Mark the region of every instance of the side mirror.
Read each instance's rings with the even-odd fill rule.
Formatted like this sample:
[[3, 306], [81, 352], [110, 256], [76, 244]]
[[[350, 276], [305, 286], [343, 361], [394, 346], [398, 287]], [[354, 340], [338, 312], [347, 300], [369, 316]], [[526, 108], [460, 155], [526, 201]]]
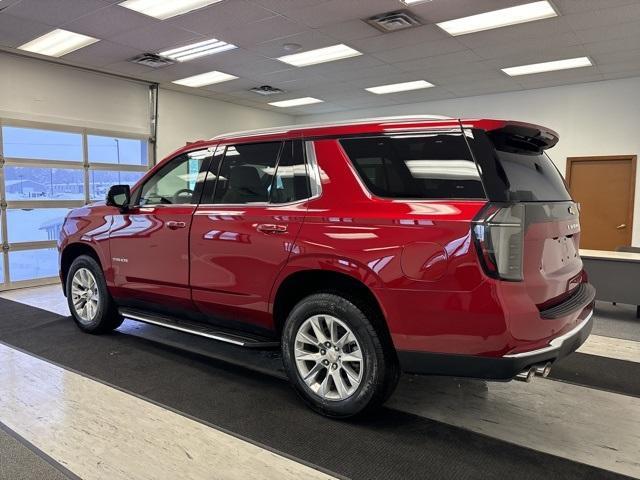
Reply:
[[110, 187], [108, 192], [106, 201], [106, 205], [116, 207], [123, 211], [127, 209], [130, 203], [131, 198], [130, 187], [129, 185], [114, 185]]

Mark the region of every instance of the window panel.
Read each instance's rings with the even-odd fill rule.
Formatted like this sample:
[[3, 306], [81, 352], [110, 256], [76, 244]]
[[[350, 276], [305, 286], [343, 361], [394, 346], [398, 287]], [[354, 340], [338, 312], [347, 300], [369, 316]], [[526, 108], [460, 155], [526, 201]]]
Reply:
[[144, 172], [105, 171], [101, 170], [91, 170], [89, 174], [90, 180], [90, 200], [104, 200], [110, 187], [113, 185], [127, 184], [133, 186], [144, 174]]
[[2, 126], [3, 153], [6, 158], [20, 158], [44, 160], [57, 160], [83, 162], [82, 134], [78, 133], [47, 130], [7, 126]]
[[32, 200], [84, 200], [84, 180], [83, 170], [78, 169], [45, 168], [31, 167], [23, 167], [5, 166], [5, 182], [7, 201]]
[[267, 202], [278, 156], [281, 146], [281, 142], [269, 142], [271, 143], [243, 144], [228, 147], [222, 164], [215, 192], [214, 203], [225, 204], [241, 204], [261, 202]]
[[58, 240], [60, 231], [65, 218], [70, 209], [62, 208], [41, 208], [37, 209], [7, 209], [7, 225], [9, 243], [14, 243]]
[[272, 203], [288, 203], [304, 199], [310, 197], [309, 188], [309, 180], [305, 164], [301, 141], [293, 142], [289, 141], [285, 143], [277, 168], [276, 174], [271, 186], [270, 197]]
[[9, 252], [9, 261], [10, 281], [13, 282], [43, 278], [54, 277], [58, 276], [58, 267], [57, 250], [53, 248], [40, 249]]
[[120, 138], [107, 136], [87, 135], [88, 149], [88, 159], [89, 163], [102, 163], [145, 166], [148, 165], [148, 160], [147, 141], [140, 139]]
[[170, 204], [188, 204], [192, 203], [202, 164], [211, 154], [208, 149], [184, 154], [173, 159], [146, 181], [142, 188], [139, 203], [141, 205]]
[[398, 198], [433, 199], [480, 199], [485, 197], [478, 169], [461, 134], [426, 134], [420, 135], [342, 139], [340, 142], [365, 184], [373, 194], [383, 197]]

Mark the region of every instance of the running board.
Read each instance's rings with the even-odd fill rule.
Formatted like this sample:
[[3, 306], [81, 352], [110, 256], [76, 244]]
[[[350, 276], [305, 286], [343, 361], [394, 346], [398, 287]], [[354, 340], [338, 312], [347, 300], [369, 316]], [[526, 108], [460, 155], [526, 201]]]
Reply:
[[122, 308], [118, 311], [123, 317], [137, 321], [207, 338], [247, 348], [263, 349], [272, 348], [278, 348], [280, 343], [269, 338], [256, 336], [248, 334], [225, 331], [207, 324], [180, 319], [180, 320], [156, 314], [126, 308]]

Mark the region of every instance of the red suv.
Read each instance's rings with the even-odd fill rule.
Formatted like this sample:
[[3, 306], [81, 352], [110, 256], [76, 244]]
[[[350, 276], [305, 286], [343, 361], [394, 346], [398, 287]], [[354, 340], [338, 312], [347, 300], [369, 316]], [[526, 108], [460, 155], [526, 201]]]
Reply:
[[67, 216], [60, 239], [60, 275], [73, 317], [83, 331], [100, 334], [118, 327], [125, 317], [249, 348], [281, 348], [288, 376], [302, 398], [314, 409], [328, 416], [347, 417], [380, 405], [393, 391], [401, 372], [509, 380], [548, 374], [551, 363], [577, 349], [589, 335], [595, 290], [588, 282], [578, 251], [580, 232], [578, 209], [546, 151], [557, 143], [558, 135], [545, 127], [510, 121], [423, 116], [375, 119], [338, 124], [298, 126], [229, 134], [186, 145], [156, 166], [130, 190], [125, 184], [112, 187], [105, 202], [76, 209]]

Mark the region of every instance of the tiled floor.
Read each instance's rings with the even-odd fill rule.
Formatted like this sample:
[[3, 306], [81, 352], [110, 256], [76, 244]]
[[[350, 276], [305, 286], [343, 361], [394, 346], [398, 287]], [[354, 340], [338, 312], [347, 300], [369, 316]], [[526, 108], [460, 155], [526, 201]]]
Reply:
[[[221, 478], [328, 478], [323, 473], [129, 395], [0, 344], [0, 421], [83, 478], [164, 478], [173, 471], [172, 478], [209, 478], [201, 465], [214, 463]], [[640, 398], [544, 379], [528, 384], [406, 376], [388, 404], [391, 408], [435, 420], [575, 461], [640, 478]], [[640, 363], [640, 342], [604, 336], [609, 318], [596, 316], [599, 335], [592, 335], [581, 349], [582, 353]], [[0, 296], [68, 316], [68, 308], [58, 285], [2, 293]], [[125, 442], [136, 452], [137, 464], [131, 464], [108, 452], [116, 451], [114, 444]], [[100, 459], [99, 465], [86, 459]], [[628, 332], [634, 328], [625, 324]]]

